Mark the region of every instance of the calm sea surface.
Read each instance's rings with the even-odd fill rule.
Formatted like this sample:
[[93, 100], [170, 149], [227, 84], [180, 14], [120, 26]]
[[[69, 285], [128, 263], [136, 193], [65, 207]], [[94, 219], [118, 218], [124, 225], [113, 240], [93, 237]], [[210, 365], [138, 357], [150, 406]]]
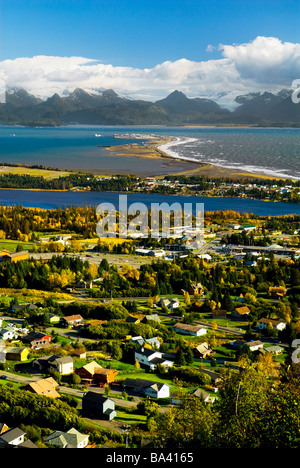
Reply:
[[[176, 202], [180, 203], [184, 210], [184, 203], [192, 203], [192, 207], [195, 213], [196, 203], [204, 203], [204, 211], [233, 210], [242, 213], [246, 213], [250, 212], [256, 215], [263, 216], [277, 216], [287, 214], [300, 214], [300, 204], [296, 204], [280, 202], [267, 202], [259, 200], [235, 198], [228, 198], [216, 197], [212, 198], [192, 196], [168, 196], [156, 194], [127, 193], [127, 206], [137, 202], [143, 203], [149, 209], [152, 203], [161, 203], [165, 202], [171, 205]], [[40, 191], [16, 190], [6, 190], [0, 190], [0, 205], [6, 206], [10, 206], [19, 204], [28, 207], [35, 207], [47, 209], [63, 208], [71, 206], [96, 206], [102, 203], [112, 203], [117, 210], [119, 207], [119, 194], [112, 192], [62, 192]]]
[[[56, 167], [64, 169], [93, 169], [101, 172], [110, 171], [121, 173], [165, 174], [172, 171], [185, 169], [183, 165], [178, 159], [201, 162], [209, 162], [220, 166], [285, 177], [300, 178], [300, 129], [252, 128], [243, 129], [225, 128], [200, 129], [196, 128], [136, 127], [101, 127], [71, 126], [55, 128], [36, 128], [8, 127], [0, 126], [0, 163], [11, 162], [18, 163], [39, 164], [49, 167]], [[173, 162], [168, 160], [164, 163], [147, 159], [116, 156], [105, 150], [103, 146], [114, 146], [135, 141], [135, 140], [114, 139], [114, 134], [143, 133], [176, 137], [176, 141], [164, 146], [165, 150], [177, 160]]]
[[[300, 129], [219, 129], [148, 127], [108, 127], [70, 126], [54, 128], [33, 128], [0, 126], [0, 163], [38, 164], [47, 167], [55, 167], [63, 169], [86, 170], [143, 175], [164, 174], [185, 169], [184, 160], [207, 162], [219, 165], [260, 173], [300, 179]], [[118, 194], [85, 192], [45, 192], [10, 190], [0, 190], [0, 205], [20, 204], [33, 207], [50, 208], [78, 205], [96, 205], [103, 202], [111, 202], [118, 207]], [[106, 150], [104, 146], [116, 146], [137, 140], [117, 139], [113, 136], [125, 134], [151, 134], [176, 137], [176, 141], [164, 146], [164, 150], [177, 159], [160, 162], [143, 158], [117, 156]], [[300, 213], [300, 205], [284, 203], [276, 203], [245, 199], [189, 197], [176, 197], [176, 201], [198, 203], [204, 203], [206, 211], [230, 209], [241, 212], [251, 212], [258, 215], [276, 215], [294, 213]], [[128, 194], [128, 202], [139, 201], [148, 205], [156, 201], [173, 203], [175, 198], [157, 195]], [[138, 140], [142, 145], [144, 140]]]

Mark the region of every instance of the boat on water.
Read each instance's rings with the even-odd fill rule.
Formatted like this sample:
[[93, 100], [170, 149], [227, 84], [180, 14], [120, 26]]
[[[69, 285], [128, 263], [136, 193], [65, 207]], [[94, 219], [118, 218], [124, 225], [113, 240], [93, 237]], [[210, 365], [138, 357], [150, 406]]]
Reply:
[[97, 134], [96, 132], [95, 137], [102, 137], [104, 135], [100, 134]]

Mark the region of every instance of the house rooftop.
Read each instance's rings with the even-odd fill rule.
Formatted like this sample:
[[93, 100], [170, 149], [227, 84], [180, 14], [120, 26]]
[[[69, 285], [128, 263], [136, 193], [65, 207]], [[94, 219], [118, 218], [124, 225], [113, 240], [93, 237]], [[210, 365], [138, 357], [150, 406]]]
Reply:
[[122, 385], [125, 387], [133, 387], [137, 389], [144, 389], [156, 386], [158, 390], [167, 384], [152, 381], [144, 379], [135, 379], [127, 378], [123, 381]]
[[50, 444], [55, 445], [62, 447], [76, 447], [82, 442], [86, 439], [87, 435], [86, 434], [82, 434], [75, 429], [76, 428], [72, 428], [66, 432], [56, 431], [51, 434], [47, 437], [46, 442]]
[[25, 435], [25, 431], [24, 433], [20, 428], [16, 427], [18, 428], [12, 428], [5, 432], [0, 435], [0, 441], [2, 441], [9, 444], [11, 442]]

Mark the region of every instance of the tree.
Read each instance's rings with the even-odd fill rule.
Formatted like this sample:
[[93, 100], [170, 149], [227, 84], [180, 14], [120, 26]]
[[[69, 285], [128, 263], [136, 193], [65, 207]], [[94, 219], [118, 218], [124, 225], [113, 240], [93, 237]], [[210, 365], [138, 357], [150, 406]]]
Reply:
[[93, 264], [90, 264], [87, 270], [87, 278], [91, 280], [94, 280], [98, 275], [98, 267], [95, 263], [91, 263]]
[[81, 383], [81, 379], [79, 375], [74, 372], [71, 375], [71, 380], [74, 385], [79, 385]]
[[187, 291], [184, 295], [184, 301], [187, 306], [190, 306], [191, 305], [191, 301], [190, 296], [188, 292]]
[[218, 418], [219, 432], [215, 446], [221, 446], [229, 448], [254, 448], [260, 446], [261, 432], [264, 432], [261, 422], [268, 413], [269, 409], [268, 404], [268, 399], [271, 392], [271, 388], [265, 373], [262, 373], [256, 363], [252, 363], [248, 358], [242, 357], [239, 362], [239, 373], [227, 372], [224, 376], [217, 401], [215, 407], [218, 412]]
[[152, 308], [153, 308], [154, 301], [152, 297], [148, 297], [147, 302], [147, 307]]
[[140, 366], [141, 367], [139, 362], [140, 361], [136, 360], [134, 366], [136, 371], [137, 369], [137, 371], [140, 370]]
[[122, 349], [119, 343], [115, 342], [113, 342], [111, 348], [111, 355], [113, 359], [117, 360], [121, 360], [123, 355], [122, 350]]
[[216, 416], [210, 406], [205, 403], [202, 399], [189, 394], [180, 389], [175, 398], [181, 402], [179, 406], [171, 409], [164, 413], [160, 413], [156, 420], [157, 425], [156, 436], [154, 444], [156, 448], [162, 448], [170, 450], [174, 449], [190, 448], [188, 449], [210, 448], [214, 448], [214, 435], [213, 430], [216, 423]]
[[185, 356], [186, 364], [189, 365], [193, 364], [194, 360], [194, 356], [192, 350], [190, 346], [187, 346], [185, 353]]
[[186, 365], [186, 361], [184, 353], [182, 348], [180, 348], [176, 354], [175, 362], [176, 366], [181, 367], [182, 367]]

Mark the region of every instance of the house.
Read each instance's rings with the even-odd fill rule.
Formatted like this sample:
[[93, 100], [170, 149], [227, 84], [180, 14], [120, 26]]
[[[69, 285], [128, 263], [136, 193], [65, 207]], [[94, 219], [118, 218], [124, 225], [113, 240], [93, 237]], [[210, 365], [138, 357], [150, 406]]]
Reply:
[[173, 362], [167, 359], [165, 359], [163, 353], [150, 349], [142, 347], [138, 349], [140, 350], [135, 351], [135, 361], [138, 361], [139, 363], [148, 367], [152, 370], [156, 369], [158, 364], [162, 365], [166, 369], [173, 366]]
[[114, 369], [108, 369], [100, 367], [96, 367], [98, 368], [95, 368], [94, 381], [97, 383], [104, 383], [109, 384], [115, 382], [118, 371]]
[[89, 435], [81, 433], [74, 428], [72, 428], [66, 432], [56, 431], [51, 434], [45, 439], [45, 443], [60, 448], [84, 448], [88, 445], [89, 441]]
[[212, 318], [216, 319], [220, 318], [225, 319], [227, 318], [227, 311], [225, 310], [219, 309], [216, 309], [212, 310]]
[[63, 357], [56, 355], [52, 355], [50, 356], [46, 356], [35, 359], [32, 363], [33, 367], [38, 369], [43, 372], [48, 372], [52, 370], [56, 371], [61, 375], [67, 375], [73, 372], [73, 361], [72, 357], [68, 356]]
[[61, 317], [55, 314], [48, 314], [50, 324], [58, 324], [60, 321]]
[[152, 249], [154, 250], [149, 250], [148, 255], [151, 257], [161, 258], [165, 256], [166, 254], [164, 250], [160, 249]]
[[59, 236], [55, 236], [50, 238], [50, 242], [59, 243], [60, 243], [64, 246], [69, 245], [72, 238], [72, 237], [67, 235], [65, 236], [61, 235]]
[[87, 355], [85, 350], [77, 350], [73, 352], [73, 355], [77, 358], [81, 359], [85, 359]]
[[169, 308], [169, 307], [171, 303], [169, 299], [165, 299], [161, 298], [155, 305], [157, 307], [164, 307]]
[[88, 383], [92, 383], [94, 377], [95, 371], [95, 369], [100, 367], [98, 363], [95, 361], [93, 361], [85, 365], [80, 368], [76, 369], [75, 372], [80, 377], [82, 381], [84, 381]]
[[133, 379], [127, 378], [122, 382], [122, 386], [125, 391], [129, 390], [130, 391], [139, 394], [147, 396], [158, 399], [161, 398], [166, 398], [170, 396], [169, 386], [164, 383], [160, 383], [147, 380], [143, 379]]
[[29, 255], [28, 251], [22, 251], [18, 252], [15, 252], [10, 254], [10, 261], [13, 263], [17, 263], [15, 262], [27, 260], [29, 259]]
[[83, 395], [82, 402], [82, 412], [85, 417], [96, 419], [103, 419], [111, 421], [117, 416], [115, 409], [115, 405], [114, 401], [97, 392], [90, 391]]
[[126, 323], [128, 323], [139, 324], [140, 322], [140, 318], [132, 316], [128, 316], [126, 319]]
[[152, 321], [159, 323], [161, 323], [161, 319], [159, 318], [158, 314], [149, 314], [151, 315], [146, 315], [143, 320], [143, 322], [147, 323]]
[[180, 307], [180, 303], [178, 299], [176, 298], [174, 298], [170, 300], [170, 305], [169, 303], [168, 309], [172, 311], [175, 309]]
[[93, 381], [97, 383], [111, 383], [115, 382], [118, 371], [113, 369], [106, 369], [101, 367], [96, 361], [93, 361], [80, 368], [75, 370], [75, 373], [80, 377], [82, 381], [84, 381], [88, 383], [92, 383]]
[[199, 388], [192, 392], [192, 395], [203, 399], [205, 403], [212, 403], [215, 401], [215, 397], [211, 397], [209, 393], [206, 392]]
[[159, 337], [148, 338], [150, 339], [145, 339], [141, 336], [135, 336], [130, 338], [130, 341], [140, 346], [140, 347], [146, 344], [150, 346], [152, 348], [159, 349], [161, 344], [158, 338]]
[[61, 322], [62, 326], [77, 326], [82, 324], [83, 322], [83, 318], [81, 315], [77, 314], [76, 315], [66, 316], [62, 318], [61, 317]]
[[203, 294], [203, 291], [204, 293], [203, 287], [201, 283], [193, 283], [195, 284], [191, 284], [188, 288], [188, 290], [187, 290], [190, 295], [194, 295]]
[[6, 431], [0, 434], [0, 446], [10, 445], [17, 446], [23, 443], [24, 443], [25, 434], [27, 434], [21, 430], [17, 427], [18, 428], [13, 428]]
[[211, 255], [207, 254], [203, 254], [201, 255], [197, 255], [197, 257], [201, 259], [207, 261], [205, 262], [209, 262], [212, 258]]
[[22, 340], [25, 342], [29, 343], [32, 348], [36, 349], [40, 349], [46, 346], [49, 346], [52, 340], [52, 337], [48, 335], [41, 332], [31, 332], [23, 337]]
[[5, 250], [1, 250], [0, 253], [0, 261], [9, 261], [15, 263], [19, 261], [26, 260], [30, 259], [29, 258], [29, 254], [28, 251], [12, 252], [7, 251]]
[[159, 341], [158, 337], [152, 337], [154, 338], [149, 338], [144, 340], [144, 344], [151, 346], [151, 348], [155, 349], [159, 349], [161, 344], [160, 339]]
[[275, 355], [279, 355], [282, 354], [283, 350], [283, 348], [279, 346], [273, 345], [275, 346], [270, 346], [264, 349], [267, 352], [271, 353]]
[[185, 334], [193, 336], [199, 336], [203, 335], [207, 333], [207, 329], [201, 326], [194, 326], [181, 323], [176, 323], [171, 329], [175, 331], [176, 333]]
[[249, 347], [250, 351], [255, 351], [263, 348], [263, 343], [261, 341], [257, 340], [255, 341], [251, 341], [246, 343], [247, 346]]
[[265, 329], [269, 326], [272, 326], [273, 329], [282, 331], [286, 327], [286, 323], [282, 321], [271, 319], [265, 318], [261, 318], [258, 322], [258, 328], [261, 330]]
[[236, 318], [244, 320], [246, 319], [247, 320], [250, 313], [251, 313], [250, 309], [246, 306], [244, 306], [236, 308], [233, 310], [231, 315]]
[[213, 384], [216, 384], [222, 380], [219, 374], [216, 373], [208, 369], [202, 368], [198, 368], [198, 370], [199, 372], [208, 376], [209, 376]]
[[133, 337], [131, 336], [129, 341], [135, 343], [135, 344], [141, 346], [139, 347], [143, 346], [143, 345], [145, 341], [143, 337], [141, 336], [135, 336]]
[[91, 289], [92, 287], [92, 281], [89, 281], [79, 280], [76, 285], [77, 288], [80, 289]]
[[0, 339], [5, 340], [15, 339], [19, 336], [18, 335], [15, 328], [9, 324], [7, 326], [0, 329]]
[[62, 357], [58, 356], [52, 356], [48, 361], [49, 366], [49, 370], [54, 370], [60, 374], [61, 375], [67, 375], [72, 373], [74, 369], [73, 366], [73, 360], [71, 356], [66, 356]]
[[12, 253], [6, 250], [0, 250], [0, 261], [2, 262], [11, 260], [10, 259], [10, 254]]
[[210, 355], [212, 351], [212, 350], [208, 344], [207, 342], [204, 342], [202, 343], [193, 349], [194, 357], [197, 358], [204, 358]]
[[32, 311], [38, 309], [38, 308], [39, 307], [32, 303], [29, 303], [25, 304], [13, 304], [10, 308], [11, 312], [18, 312], [24, 310]]
[[277, 299], [282, 300], [285, 295], [286, 295], [286, 291], [287, 291], [285, 287], [277, 286], [279, 287], [269, 287], [269, 293], [273, 299]]
[[145, 396], [149, 396], [148, 397], [157, 399], [162, 398], [168, 398], [170, 395], [169, 386], [163, 383], [153, 382], [150, 386], [145, 389]]
[[239, 227], [244, 231], [250, 232], [251, 231], [256, 229], [256, 226], [254, 225], [243, 225]]
[[51, 377], [48, 378], [39, 380], [34, 382], [30, 382], [30, 383], [26, 385], [25, 390], [29, 391], [36, 394], [46, 396], [53, 398], [60, 398], [60, 394], [56, 390], [59, 386], [59, 384]]
[[28, 348], [14, 347], [9, 347], [7, 348], [6, 349], [6, 360], [20, 361], [24, 361], [27, 360], [29, 352]]

